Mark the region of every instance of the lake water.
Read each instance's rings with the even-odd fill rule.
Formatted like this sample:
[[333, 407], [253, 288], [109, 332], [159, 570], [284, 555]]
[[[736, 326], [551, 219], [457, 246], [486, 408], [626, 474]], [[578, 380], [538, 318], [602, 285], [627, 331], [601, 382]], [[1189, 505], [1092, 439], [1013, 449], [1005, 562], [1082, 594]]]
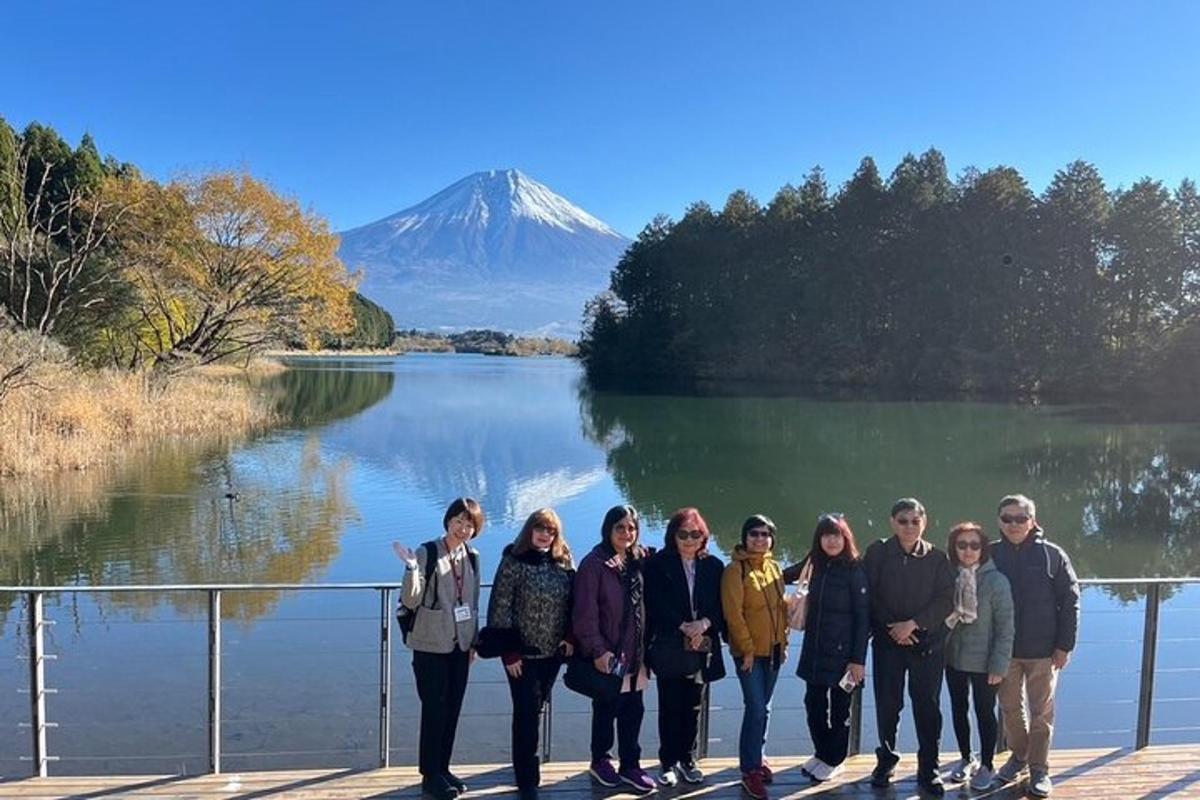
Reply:
[[[822, 402], [789, 398], [647, 397], [588, 393], [573, 360], [411, 355], [390, 359], [293, 360], [293, 370], [265, 384], [288, 424], [247, 443], [156, 448], [109, 470], [0, 484], [0, 585], [396, 581], [402, 574], [388, 544], [396, 539], [415, 545], [438, 534], [444, 505], [461, 494], [481, 498], [490, 522], [477, 542], [488, 577], [529, 511], [548, 504], [558, 509], [577, 555], [591, 549], [605, 509], [626, 500], [644, 511], [644, 539], [659, 544], [666, 516], [682, 505], [699, 505], [714, 529], [718, 551], [728, 554], [748, 513], [765, 512], [776, 520], [787, 560], [803, 553], [819, 512], [844, 511], [862, 542], [887, 535], [887, 512], [894, 497], [913, 494], [927, 502], [935, 541], [957, 520], [974, 517], [993, 527], [995, 500], [1011, 490], [1034, 496], [1048, 534], [1070, 552], [1082, 577], [1200, 575], [1200, 426], [1133, 425], [1093, 420], [1081, 411], [970, 403]], [[206, 598], [201, 595], [72, 595], [50, 596], [47, 683], [59, 692], [49, 697], [51, 774], [203, 772], [206, 764]], [[224, 594], [224, 770], [312, 766], [372, 766], [377, 758], [379, 596], [373, 592], [264, 592]], [[1086, 590], [1080, 648], [1061, 684], [1057, 741], [1061, 745], [1132, 744], [1143, 609], [1139, 591], [1096, 588]], [[1172, 591], [1163, 609], [1154, 716], [1154, 742], [1199, 741], [1200, 588]], [[0, 776], [27, 773], [29, 702], [23, 600], [0, 592]], [[456, 758], [475, 763], [507, 760], [509, 699], [498, 662], [475, 665]], [[393, 763], [414, 763], [417, 710], [407, 654], [397, 640], [394, 651]], [[809, 753], [800, 684], [788, 667], [776, 697], [770, 750]], [[588, 709], [584, 701], [561, 687], [554, 694], [554, 758], [586, 757]], [[710, 752], [734, 755], [741, 703], [735, 679], [714, 686]], [[641, 736], [647, 762], [655, 760], [654, 693]], [[870, 692], [864, 702], [864, 749], [874, 745]], [[948, 717], [942, 741], [952, 749]], [[909, 727], [902, 746], [915, 746]]]

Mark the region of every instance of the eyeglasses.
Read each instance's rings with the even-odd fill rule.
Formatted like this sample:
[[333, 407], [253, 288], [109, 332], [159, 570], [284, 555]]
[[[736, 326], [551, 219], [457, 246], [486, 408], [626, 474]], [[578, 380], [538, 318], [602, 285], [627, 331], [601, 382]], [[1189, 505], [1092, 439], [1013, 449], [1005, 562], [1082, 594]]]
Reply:
[[1004, 524], [1025, 524], [1032, 518], [1027, 515], [1021, 514], [1023, 515], [999, 515], [1000, 522]]
[[704, 534], [701, 530], [685, 530], [681, 529], [676, 531], [676, 537], [681, 540], [699, 540], [703, 538]]
[[910, 518], [900, 517], [894, 517], [895, 521], [898, 525], [905, 526], [919, 526], [923, 518], [919, 516]]
[[551, 525], [540, 523], [538, 523], [533, 526], [532, 531], [537, 532], [548, 533], [552, 535], [557, 535], [557, 529]]
[[746, 531], [746, 536], [749, 538], [756, 538], [771, 537], [771, 532], [767, 529], [757, 528]]
[[978, 540], [965, 540], [959, 539], [955, 544], [956, 549], [960, 551], [964, 551], [968, 550], [977, 551], [982, 549], [982, 542]]

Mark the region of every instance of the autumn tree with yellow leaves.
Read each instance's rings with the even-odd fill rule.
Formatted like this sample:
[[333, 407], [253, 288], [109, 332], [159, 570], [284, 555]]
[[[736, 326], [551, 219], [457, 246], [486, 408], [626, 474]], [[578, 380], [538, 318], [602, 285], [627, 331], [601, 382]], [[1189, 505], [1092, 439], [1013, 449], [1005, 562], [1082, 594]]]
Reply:
[[168, 369], [206, 363], [254, 351], [288, 338], [316, 342], [321, 334], [347, 332], [355, 325], [350, 301], [355, 282], [336, 255], [338, 241], [323, 219], [301, 209], [296, 202], [279, 196], [261, 182], [244, 173], [217, 173], [160, 186], [150, 181], [126, 181], [115, 190], [124, 193], [123, 204], [136, 208], [119, 242], [125, 251], [125, 275], [137, 298], [123, 326], [106, 331], [105, 341], [113, 361], [130, 365], [145, 363]]

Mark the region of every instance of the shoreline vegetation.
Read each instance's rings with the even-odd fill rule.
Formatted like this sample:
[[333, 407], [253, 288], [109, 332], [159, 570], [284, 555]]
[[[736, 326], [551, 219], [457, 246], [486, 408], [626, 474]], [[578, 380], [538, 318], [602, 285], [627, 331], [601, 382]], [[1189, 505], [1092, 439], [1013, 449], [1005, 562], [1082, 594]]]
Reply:
[[357, 279], [337, 257], [338, 239], [325, 220], [243, 171], [218, 171], [161, 182], [145, 177], [136, 166], [102, 155], [88, 134], [73, 148], [50, 127], [33, 122], [18, 134], [0, 117], [0, 478], [92, 469], [117, 462], [139, 448], [166, 441], [220, 442], [253, 434], [279, 422], [275, 399], [255, 386], [257, 378], [284, 368], [254, 358], [268, 347], [291, 343], [313, 348], [332, 337], [339, 345], [390, 339], [393, 326], [382, 310], [356, 293]]
[[[42, 357], [24, 374], [26, 384], [0, 401], [0, 479], [36, 476], [59, 472], [84, 471], [111, 466], [141, 447], [171, 440], [226, 441], [258, 433], [279, 421], [271, 399], [256, 389], [246, 377], [270, 376], [284, 369], [277, 363], [258, 358], [243, 366], [222, 364], [207, 366], [162, 382], [151, 373], [108, 368], [87, 370], [79, 368], [61, 345], [43, 341]], [[14, 333], [0, 331], [0, 352], [11, 343]]]
[[1094, 165], [1078, 160], [1059, 170], [1039, 196], [1014, 167], [968, 168], [952, 180], [941, 152], [931, 149], [919, 156], [906, 155], [886, 180], [869, 156], [841, 188], [831, 191], [819, 166], [799, 186], [785, 185], [765, 207], [744, 191], [735, 191], [720, 210], [695, 202], [678, 221], [661, 216], [645, 227], [613, 272], [609, 290], [588, 303], [579, 351], [590, 385], [594, 389], [691, 391], [749, 386], [770, 391], [862, 398], [979, 398], [1012, 402], [1105, 405], [1134, 417], [1197, 419], [1200, 390], [1200, 191], [1191, 179], [1171, 188], [1149, 177], [1110, 189]]
[[396, 356], [408, 353], [451, 353], [519, 357], [546, 356], [577, 357], [579, 347], [571, 341], [547, 337], [524, 337], [493, 330], [475, 330], [446, 334], [411, 329], [396, 332], [389, 347], [325, 347], [317, 349], [291, 348], [265, 350], [263, 355], [269, 357], [301, 356], [306, 357]]

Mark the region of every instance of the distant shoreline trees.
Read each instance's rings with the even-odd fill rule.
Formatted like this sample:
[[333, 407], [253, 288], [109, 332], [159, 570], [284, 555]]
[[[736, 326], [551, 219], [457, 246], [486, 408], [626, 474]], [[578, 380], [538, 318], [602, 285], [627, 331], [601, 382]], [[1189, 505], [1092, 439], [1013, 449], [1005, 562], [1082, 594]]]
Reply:
[[610, 289], [587, 304], [580, 350], [590, 384], [595, 388], [656, 389], [728, 388], [744, 382], [867, 395], [932, 396], [966, 395], [1058, 401], [1176, 401], [1181, 390], [1193, 399], [1200, 390], [1200, 200], [1195, 183], [1186, 179], [1173, 191], [1149, 177], [1111, 192], [1094, 166], [1080, 160], [1063, 167], [1039, 197], [1014, 168], [969, 169], [952, 182], [941, 153], [932, 149], [918, 157], [906, 155], [885, 182], [869, 156], [837, 193], [830, 192], [820, 167], [812, 170], [799, 187], [786, 185], [765, 208], [743, 191], [733, 192], [721, 212], [695, 203], [678, 222], [659, 216], [644, 229], [613, 271]]

